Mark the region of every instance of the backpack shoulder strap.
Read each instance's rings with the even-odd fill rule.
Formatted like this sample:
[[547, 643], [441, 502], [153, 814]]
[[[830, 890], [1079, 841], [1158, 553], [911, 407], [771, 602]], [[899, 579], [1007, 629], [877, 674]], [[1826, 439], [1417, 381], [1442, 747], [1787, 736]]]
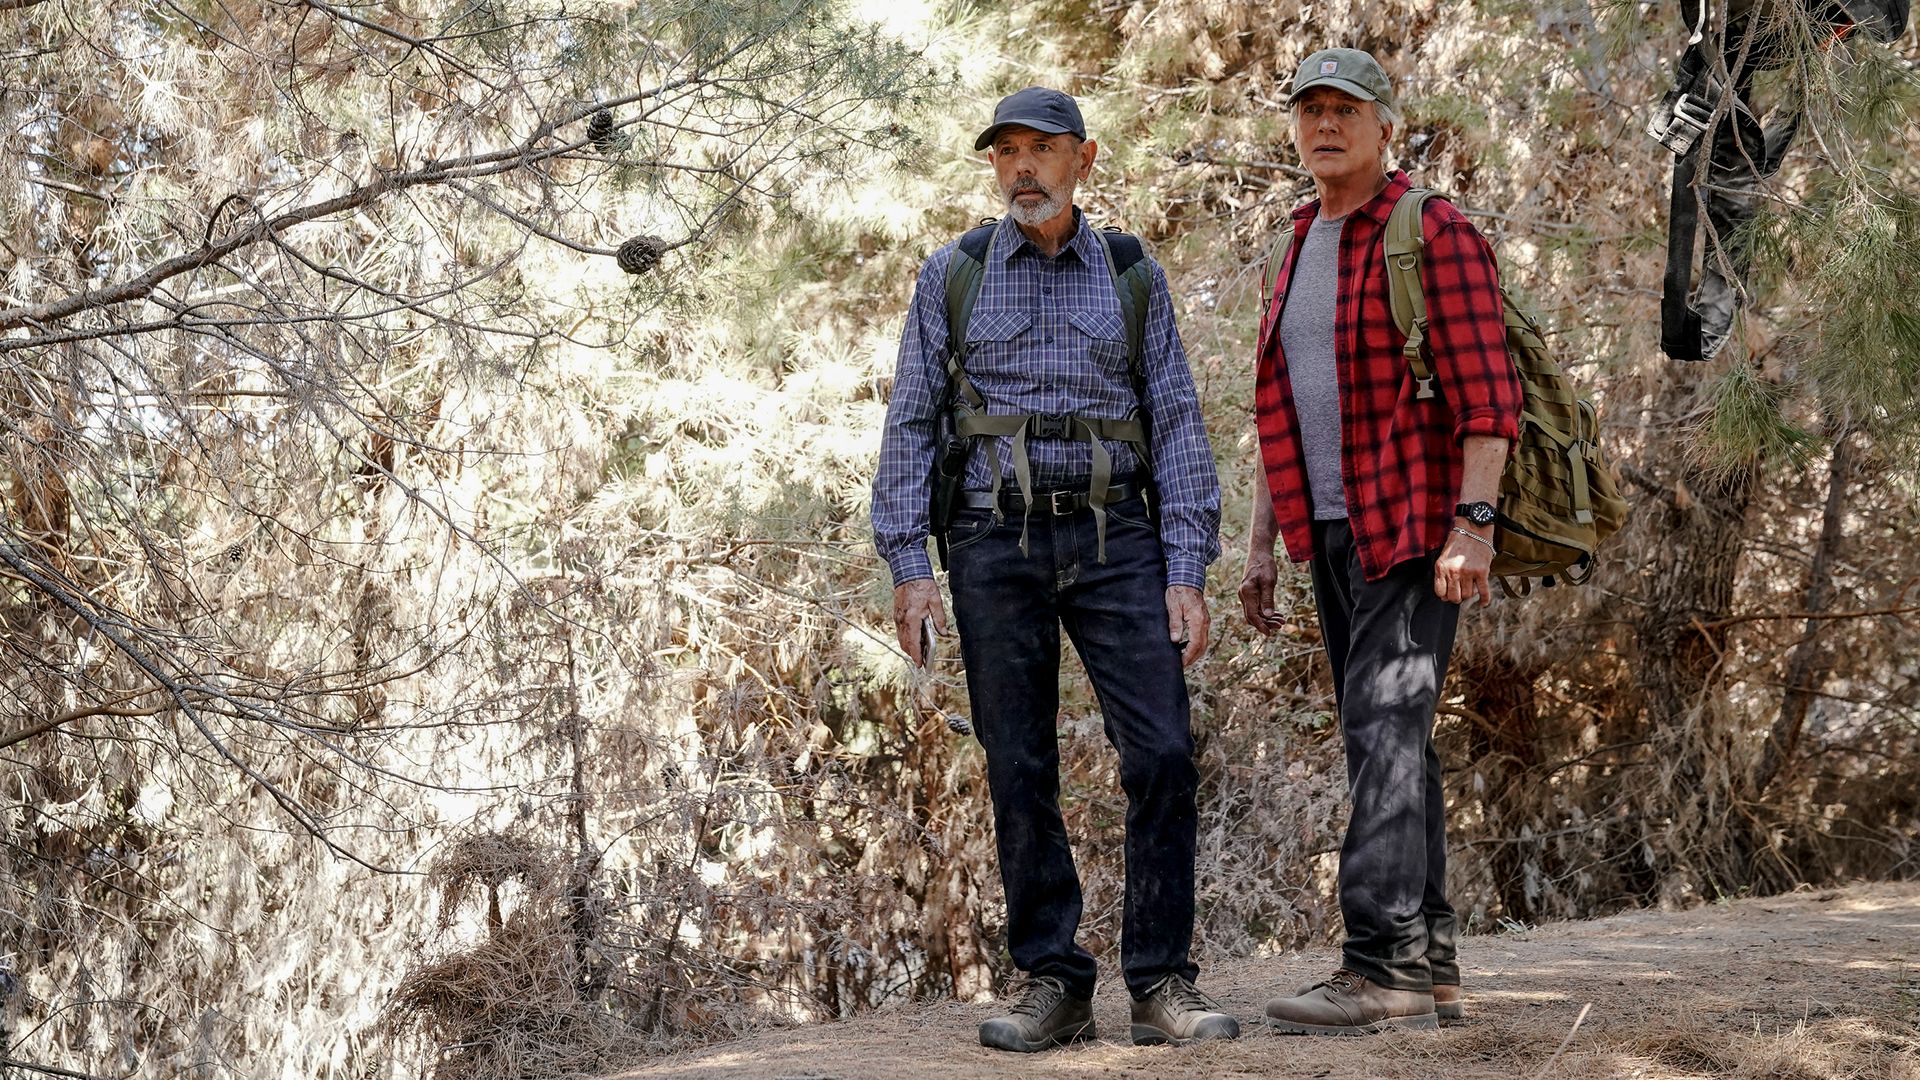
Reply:
[[1110, 274], [1120, 306], [1128, 341], [1129, 369], [1135, 385], [1136, 396], [1144, 400], [1144, 345], [1145, 327], [1151, 295], [1151, 263], [1147, 260], [1144, 246], [1138, 237], [1111, 228], [1095, 231], [1106, 254]]
[[1291, 242], [1295, 232], [1290, 218], [1286, 227], [1276, 230], [1274, 239], [1269, 246], [1262, 269], [1261, 309], [1263, 321], [1273, 303], [1279, 267], [1285, 252], [1285, 246]]
[[1127, 336], [1129, 372], [1136, 405], [1134, 415], [1141, 420], [1141, 437], [1134, 447], [1144, 465], [1151, 474], [1151, 412], [1148, 407], [1144, 352], [1145, 325], [1151, 298], [1152, 264], [1146, 257], [1144, 245], [1138, 237], [1116, 230], [1096, 230], [1096, 235], [1101, 242], [1122, 314]]
[[966, 333], [983, 281], [985, 260], [997, 227], [997, 222], [989, 220], [968, 231], [959, 240], [947, 266], [945, 292], [948, 331], [947, 368], [951, 389], [959, 393], [969, 407], [977, 410], [984, 407], [984, 401], [964, 373]]
[[962, 235], [958, 243], [959, 249], [969, 255], [975, 262], [983, 264], [999, 223], [998, 219], [986, 218]]
[[1390, 305], [1395, 323], [1406, 338], [1403, 352], [1416, 383], [1416, 399], [1435, 398], [1433, 371], [1427, 357], [1426, 338], [1428, 315], [1420, 275], [1423, 244], [1423, 211], [1425, 203], [1437, 193], [1430, 189], [1415, 188], [1407, 191], [1395, 203], [1385, 228], [1383, 241]]
[[1143, 242], [1137, 237], [1112, 227], [1099, 230], [1099, 235], [1113, 259], [1111, 266], [1115, 276], [1123, 276], [1144, 260], [1146, 254]]

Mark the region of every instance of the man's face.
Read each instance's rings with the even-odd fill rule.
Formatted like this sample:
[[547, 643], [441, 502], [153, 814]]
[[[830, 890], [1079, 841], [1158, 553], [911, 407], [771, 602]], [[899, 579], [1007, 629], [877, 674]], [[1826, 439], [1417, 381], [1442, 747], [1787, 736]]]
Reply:
[[1388, 139], [1388, 128], [1377, 116], [1374, 102], [1364, 101], [1329, 85], [1312, 88], [1293, 104], [1296, 147], [1306, 168], [1319, 182], [1332, 183], [1374, 177], [1381, 172], [1382, 155]]
[[1069, 134], [1052, 134], [1014, 125], [999, 131], [988, 154], [995, 171], [998, 184], [1010, 216], [1023, 225], [1038, 226], [1070, 210], [1077, 184], [1088, 176], [1097, 148], [1095, 141], [1082, 141]]

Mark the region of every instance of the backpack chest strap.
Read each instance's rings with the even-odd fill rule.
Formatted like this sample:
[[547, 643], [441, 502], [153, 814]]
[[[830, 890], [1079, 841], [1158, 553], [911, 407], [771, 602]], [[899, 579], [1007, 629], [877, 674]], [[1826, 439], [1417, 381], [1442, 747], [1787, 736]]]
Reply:
[[[1112, 477], [1112, 459], [1102, 440], [1122, 441], [1138, 448], [1146, 446], [1145, 426], [1137, 419], [1120, 420], [1082, 417], [1072, 414], [1020, 414], [998, 415], [975, 414], [958, 417], [955, 431], [964, 438], [1013, 436], [1013, 466], [1024, 509], [1020, 548], [1023, 555], [1028, 553], [1028, 525], [1034, 503], [1031, 463], [1026, 449], [1029, 436], [1088, 442], [1092, 451], [1092, 469], [1087, 502], [1096, 520], [1097, 556], [1104, 563], [1105, 506]], [[1003, 478], [997, 440], [991, 458], [995, 515], [999, 518], [998, 500]]]
[[1145, 427], [1138, 419], [1087, 418], [1070, 413], [1056, 414], [1016, 414], [994, 415], [977, 413], [958, 417], [955, 430], [961, 437], [1018, 436], [1025, 428], [1033, 437], [1093, 442], [1101, 439], [1140, 445], [1145, 443]]

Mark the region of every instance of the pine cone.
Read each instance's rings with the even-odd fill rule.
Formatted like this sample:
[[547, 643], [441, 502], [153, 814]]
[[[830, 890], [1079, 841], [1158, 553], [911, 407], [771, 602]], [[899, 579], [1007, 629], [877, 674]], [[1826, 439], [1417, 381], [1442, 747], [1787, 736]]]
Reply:
[[604, 154], [613, 154], [621, 149], [621, 141], [615, 134], [613, 113], [606, 109], [602, 109], [595, 112], [588, 121], [586, 132], [596, 149]]
[[656, 236], [641, 236], [630, 239], [621, 245], [616, 256], [618, 265], [624, 272], [636, 275], [645, 274], [657, 266], [666, 250], [666, 241]]

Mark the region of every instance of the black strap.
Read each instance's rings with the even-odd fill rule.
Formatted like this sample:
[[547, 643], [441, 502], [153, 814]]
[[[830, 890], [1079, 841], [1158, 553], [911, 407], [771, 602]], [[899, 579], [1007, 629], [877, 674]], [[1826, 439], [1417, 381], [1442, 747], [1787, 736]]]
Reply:
[[[997, 219], [987, 219], [963, 235], [957, 245], [958, 251], [949, 265], [946, 304], [948, 319], [948, 381], [941, 405], [942, 409], [951, 409], [956, 401], [963, 401], [971, 411], [984, 411], [985, 403], [965, 375], [967, 330], [984, 275], [984, 261], [998, 226]], [[963, 267], [971, 273], [970, 285], [960, 294], [963, 298], [956, 310], [953, 276]]]
[[[959, 249], [975, 260], [984, 262], [997, 226], [997, 220], [988, 220], [971, 229], [963, 235], [958, 244]], [[958, 332], [963, 336], [965, 328], [958, 328]]]
[[1138, 237], [1113, 228], [1103, 229], [1106, 234], [1107, 244], [1114, 258], [1113, 275], [1118, 276], [1124, 274], [1145, 257], [1144, 246]]
[[1698, 196], [1692, 185], [1707, 140], [1703, 139], [1675, 162], [1670, 196], [1668, 249], [1661, 308], [1662, 349], [1670, 358], [1685, 361], [1702, 361], [1701, 316], [1688, 303], [1692, 282], [1693, 260], [1698, 221]]
[[[1692, 287], [1693, 261], [1698, 224], [1699, 200], [1693, 186], [1699, 163], [1711, 138], [1701, 138], [1674, 163], [1670, 195], [1668, 249], [1662, 296], [1662, 348], [1670, 358], [1689, 361], [1702, 360], [1701, 317], [1688, 303]], [[1676, 65], [1674, 87], [1677, 94], [1704, 97], [1709, 89], [1709, 36], [1687, 46]], [[1688, 27], [1704, 27], [1704, 0], [1682, 0], [1681, 17]]]

